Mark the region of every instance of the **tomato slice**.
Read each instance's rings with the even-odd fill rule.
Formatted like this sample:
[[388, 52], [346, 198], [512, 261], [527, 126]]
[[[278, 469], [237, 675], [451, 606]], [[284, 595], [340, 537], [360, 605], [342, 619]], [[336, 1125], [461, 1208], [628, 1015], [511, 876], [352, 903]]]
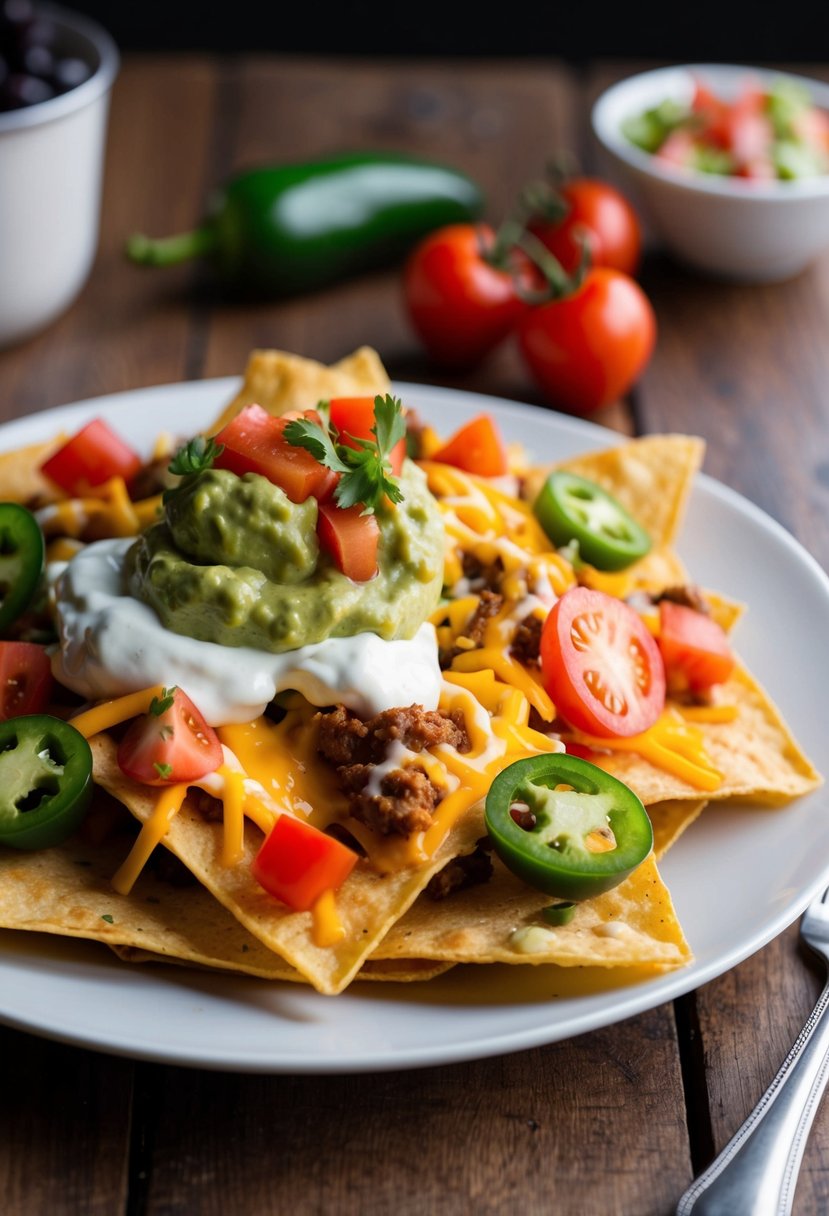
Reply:
[[43, 712], [50, 700], [53, 684], [50, 660], [44, 647], [34, 643], [15, 641], [2, 641], [0, 645], [0, 721]]
[[114, 477], [121, 477], [127, 482], [136, 475], [142, 464], [141, 457], [101, 420], [96, 418], [85, 426], [41, 465], [41, 471], [70, 496], [79, 496], [90, 487], [100, 485]]
[[[225, 448], [215, 462], [215, 467], [229, 470], [240, 476], [250, 472], [263, 476], [281, 488], [293, 502], [299, 503], [312, 496], [322, 499], [330, 495], [337, 481], [337, 474], [324, 466], [306, 449], [292, 445], [283, 436], [290, 419], [273, 417], [259, 405], [254, 404], [245, 408], [214, 437]], [[319, 422], [319, 416], [312, 410], [303, 415]]]
[[[352, 441], [362, 439], [376, 443], [376, 438], [372, 433], [372, 429], [375, 425], [375, 401], [373, 397], [332, 398], [329, 403], [331, 421], [339, 433], [339, 442], [350, 447], [356, 448], [360, 445]], [[406, 439], [401, 439], [390, 452], [389, 461], [393, 475], [399, 476], [406, 453]]]
[[330, 554], [339, 570], [354, 582], [365, 582], [373, 578], [378, 572], [378, 551], [380, 531], [376, 517], [372, 514], [364, 515], [360, 503], [344, 509], [338, 506], [332, 501], [319, 504], [317, 531], [321, 546]]
[[482, 413], [463, 426], [432, 456], [433, 460], [448, 464], [473, 474], [490, 477], [505, 475], [509, 471], [506, 449], [496, 423], [490, 415]]
[[194, 781], [214, 771], [222, 764], [223, 754], [219, 737], [182, 689], [172, 688], [160, 699], [155, 699], [150, 711], [133, 722], [122, 739], [117, 755], [118, 764], [124, 774], [142, 784], [165, 785]]
[[543, 627], [540, 649], [543, 681], [561, 716], [577, 730], [603, 737], [626, 737], [643, 732], [656, 722], [665, 705], [665, 672], [659, 649], [639, 614], [620, 600], [584, 586], [569, 589], [555, 604]]
[[663, 599], [659, 604], [660, 626], [658, 645], [665, 665], [669, 687], [673, 690], [689, 689], [694, 692], [703, 691], [728, 679], [734, 669], [735, 661], [726, 634], [716, 621], [693, 608]]
[[357, 855], [340, 842], [307, 823], [282, 813], [251, 864], [252, 874], [264, 889], [295, 910], [307, 911], [326, 890], [337, 889], [347, 878], [357, 861]]

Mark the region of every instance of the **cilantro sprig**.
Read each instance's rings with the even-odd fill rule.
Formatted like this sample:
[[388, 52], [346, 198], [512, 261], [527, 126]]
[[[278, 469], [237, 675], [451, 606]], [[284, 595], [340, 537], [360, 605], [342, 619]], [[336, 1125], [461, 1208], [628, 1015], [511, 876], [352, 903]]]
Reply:
[[397, 479], [391, 472], [390, 455], [394, 447], [407, 434], [401, 401], [388, 395], [375, 397], [375, 423], [371, 430], [374, 440], [368, 440], [348, 435], [351, 444], [340, 443], [340, 433], [333, 427], [324, 427], [308, 419], [295, 419], [285, 427], [284, 437], [292, 445], [308, 450], [320, 464], [340, 474], [334, 494], [337, 504], [344, 508], [363, 504], [362, 514], [372, 514], [385, 498], [399, 504], [403, 498]]
[[149, 706], [149, 713], [153, 716], [160, 717], [171, 708], [174, 702], [177, 690], [177, 686], [173, 686], [169, 688], [163, 687], [161, 697], [153, 696]]
[[214, 438], [198, 435], [179, 448], [168, 467], [169, 472], [175, 475], [185, 476], [194, 475], [211, 468], [216, 460], [224, 450], [224, 444], [217, 444]]

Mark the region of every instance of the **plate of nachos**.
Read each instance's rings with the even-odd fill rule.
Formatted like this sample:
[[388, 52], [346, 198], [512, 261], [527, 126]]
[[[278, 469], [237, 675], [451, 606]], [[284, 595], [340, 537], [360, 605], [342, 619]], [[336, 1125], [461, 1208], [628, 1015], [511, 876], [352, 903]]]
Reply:
[[[826, 576], [796, 542], [752, 505], [700, 473], [705, 448], [698, 438], [671, 434], [632, 440], [542, 410], [450, 390], [390, 383], [376, 354], [365, 348], [331, 368], [277, 351], [253, 352], [243, 378], [153, 388], [89, 401], [9, 424], [0, 435], [0, 531], [4, 537], [1, 659], [7, 687], [0, 758], [6, 804], [0, 819], [0, 1018], [31, 1031], [132, 1056], [237, 1070], [330, 1072], [409, 1067], [480, 1057], [565, 1038], [654, 1006], [723, 972], [790, 924], [823, 880], [829, 842], [820, 789], [824, 747], [816, 711], [827, 676], [820, 632], [829, 602]], [[32, 572], [32, 520], [42, 538], [42, 569]]]

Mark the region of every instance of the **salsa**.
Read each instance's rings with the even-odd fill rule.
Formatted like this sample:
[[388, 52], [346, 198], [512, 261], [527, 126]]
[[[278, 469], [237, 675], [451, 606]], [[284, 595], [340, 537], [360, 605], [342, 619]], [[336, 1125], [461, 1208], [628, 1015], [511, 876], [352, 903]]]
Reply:
[[633, 144], [665, 163], [701, 173], [758, 180], [797, 180], [829, 173], [829, 114], [812, 104], [808, 91], [795, 81], [780, 77], [768, 90], [747, 79], [733, 101], [719, 97], [701, 81], [697, 79], [690, 104], [667, 98], [651, 109], [627, 118], [622, 124], [622, 133]]

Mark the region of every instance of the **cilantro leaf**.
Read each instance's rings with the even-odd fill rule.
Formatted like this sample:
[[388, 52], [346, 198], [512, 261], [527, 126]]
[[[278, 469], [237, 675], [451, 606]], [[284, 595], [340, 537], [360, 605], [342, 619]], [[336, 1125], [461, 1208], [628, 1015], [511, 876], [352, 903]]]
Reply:
[[159, 777], [166, 780], [170, 778], [173, 770], [171, 764], [167, 763], [154, 762], [153, 766]]
[[406, 425], [401, 402], [389, 395], [375, 397], [375, 422], [371, 430], [374, 440], [350, 436], [351, 444], [339, 443], [339, 434], [332, 435], [329, 429], [307, 419], [292, 420], [285, 429], [285, 439], [292, 445], [305, 448], [323, 465], [341, 475], [334, 492], [335, 502], [344, 509], [361, 503], [364, 507], [363, 514], [373, 513], [386, 498], [395, 503], [404, 500], [397, 479], [391, 472], [390, 455], [396, 444], [406, 435]]
[[291, 420], [285, 428], [284, 437], [293, 446], [302, 447], [309, 451], [321, 465], [341, 473], [348, 473], [349, 465], [344, 462], [328, 431], [316, 423], [306, 419]]
[[110, 914], [101, 914], [101, 919], [109, 924], [114, 924], [114, 917]]
[[177, 686], [173, 686], [169, 688], [162, 688], [162, 694], [161, 698], [154, 696], [151, 701], [149, 707], [149, 713], [154, 716], [161, 716], [171, 708], [174, 702]]
[[169, 472], [182, 476], [187, 476], [196, 474], [211, 468], [216, 460], [224, 450], [224, 444], [217, 444], [214, 438], [198, 435], [182, 446], [176, 453], [168, 467]]

